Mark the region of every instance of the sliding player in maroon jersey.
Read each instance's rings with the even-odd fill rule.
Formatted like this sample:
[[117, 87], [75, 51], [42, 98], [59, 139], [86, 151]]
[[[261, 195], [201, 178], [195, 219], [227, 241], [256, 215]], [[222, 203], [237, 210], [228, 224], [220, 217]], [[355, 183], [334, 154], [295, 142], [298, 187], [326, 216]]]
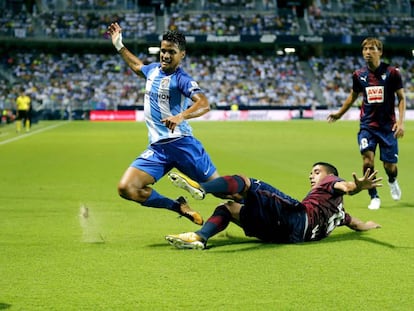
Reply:
[[256, 237], [265, 242], [278, 243], [295, 243], [320, 240], [328, 236], [336, 227], [344, 225], [354, 230], [363, 231], [381, 227], [373, 221], [364, 222], [350, 215], [344, 210], [343, 195], [353, 195], [365, 189], [370, 189], [381, 186], [380, 182], [383, 178], [376, 178], [377, 171], [371, 172], [367, 170], [362, 178], [358, 178], [353, 174], [354, 181], [346, 181], [339, 177], [337, 169], [331, 164], [324, 162], [317, 162], [313, 166], [309, 177], [312, 189], [302, 201], [294, 199], [268, 184], [260, 180], [239, 175], [225, 176], [200, 184], [179, 173], [170, 173], [169, 178], [176, 186], [186, 190], [196, 199], [203, 199], [206, 193], [210, 193], [220, 197], [234, 200], [219, 205], [201, 229], [195, 232], [190, 232], [166, 236], [166, 240], [177, 248], [204, 249], [208, 239], [225, 229], [232, 222], [240, 226], [247, 236]]

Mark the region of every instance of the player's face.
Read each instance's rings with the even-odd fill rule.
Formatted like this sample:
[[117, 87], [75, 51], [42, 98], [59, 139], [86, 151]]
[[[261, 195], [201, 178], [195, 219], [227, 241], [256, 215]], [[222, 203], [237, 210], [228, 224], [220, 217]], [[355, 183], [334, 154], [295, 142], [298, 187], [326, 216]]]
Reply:
[[315, 165], [312, 169], [312, 170], [309, 176], [310, 181], [312, 189], [318, 186], [324, 177], [325, 178], [328, 174], [326, 170], [325, 167], [324, 167], [320, 165]]
[[368, 65], [372, 64], [376, 66], [379, 64], [381, 55], [382, 55], [382, 51], [378, 49], [378, 47], [372, 43], [367, 43], [362, 49], [362, 51], [363, 57], [366, 62]]
[[185, 51], [181, 51], [175, 43], [168, 41], [162, 40], [164, 41], [161, 41], [160, 53], [160, 57], [161, 69], [166, 73], [173, 73], [177, 68], [181, 62], [185, 55]]

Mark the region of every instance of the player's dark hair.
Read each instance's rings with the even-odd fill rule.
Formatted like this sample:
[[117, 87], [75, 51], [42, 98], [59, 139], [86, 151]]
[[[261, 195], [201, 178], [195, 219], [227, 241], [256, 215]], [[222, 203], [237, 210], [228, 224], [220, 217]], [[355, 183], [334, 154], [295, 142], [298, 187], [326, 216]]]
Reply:
[[314, 164], [313, 163], [313, 167], [317, 165], [321, 165], [322, 166], [327, 170], [328, 174], [332, 174], [336, 176], [340, 176], [339, 175], [337, 168], [331, 164], [326, 162], [318, 162]]
[[184, 51], [186, 48], [186, 39], [184, 35], [184, 34], [181, 33], [176, 31], [168, 31], [163, 34], [162, 40], [169, 41], [175, 43], [181, 51]]
[[383, 50], [383, 44], [381, 40], [377, 38], [373, 37], [368, 37], [362, 41], [361, 45], [362, 49], [365, 45], [370, 44], [372, 44], [376, 46], [380, 52], [381, 51]]

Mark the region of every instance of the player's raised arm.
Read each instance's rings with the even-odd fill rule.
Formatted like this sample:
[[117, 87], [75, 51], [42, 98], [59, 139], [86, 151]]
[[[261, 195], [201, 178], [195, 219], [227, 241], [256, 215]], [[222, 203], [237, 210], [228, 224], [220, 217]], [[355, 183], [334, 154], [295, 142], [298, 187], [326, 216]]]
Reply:
[[108, 33], [110, 34], [112, 42], [114, 46], [123, 59], [131, 69], [135, 73], [143, 78], [143, 75], [140, 68], [144, 65], [142, 61], [128, 50], [124, 45], [122, 41], [122, 29], [119, 24], [116, 22], [111, 24], [108, 28]]

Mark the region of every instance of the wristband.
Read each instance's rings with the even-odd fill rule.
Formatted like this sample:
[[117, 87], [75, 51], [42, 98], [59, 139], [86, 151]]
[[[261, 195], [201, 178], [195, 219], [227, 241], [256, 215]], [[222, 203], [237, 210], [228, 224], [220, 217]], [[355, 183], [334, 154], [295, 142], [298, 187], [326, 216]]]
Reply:
[[120, 33], [119, 37], [117, 39], [114, 43], [114, 45], [117, 51], [120, 52], [121, 49], [125, 47], [124, 46], [122, 42], [122, 33]]

